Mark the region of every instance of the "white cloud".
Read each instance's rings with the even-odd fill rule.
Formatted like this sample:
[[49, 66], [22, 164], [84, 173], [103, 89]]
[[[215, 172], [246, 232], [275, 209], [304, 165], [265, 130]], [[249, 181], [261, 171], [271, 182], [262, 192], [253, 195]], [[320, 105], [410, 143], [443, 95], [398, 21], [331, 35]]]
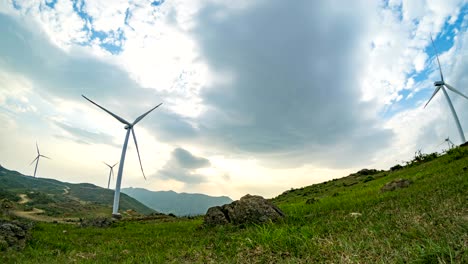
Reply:
[[414, 68], [416, 72], [420, 72], [426, 68], [425, 65], [426, 67], [425, 63], [428, 58], [427, 54], [423, 52], [421, 52], [417, 54], [414, 60]]
[[[116, 31], [120, 28], [124, 28], [125, 24], [126, 11], [130, 6], [129, 1], [125, 0], [103, 0], [99, 1], [88, 1], [84, 2], [83, 6], [83, 10], [92, 18], [92, 28], [97, 31], [101, 31], [105, 32]], [[148, 1], [136, 1], [142, 4]]]

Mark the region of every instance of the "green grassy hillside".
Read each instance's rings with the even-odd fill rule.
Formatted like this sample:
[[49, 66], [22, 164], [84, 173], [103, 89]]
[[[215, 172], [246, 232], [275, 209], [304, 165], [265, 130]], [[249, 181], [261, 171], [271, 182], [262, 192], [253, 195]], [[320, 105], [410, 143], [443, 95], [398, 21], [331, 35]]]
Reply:
[[[202, 218], [142, 221], [122, 221], [109, 228], [82, 228], [72, 225], [41, 223], [36, 226], [26, 248], [22, 252], [8, 251], [0, 256], [0, 262], [9, 263], [68, 263], [72, 262], [89, 263], [256, 263], [468, 263], [468, 148], [457, 148], [440, 157], [420, 155], [403, 168], [392, 171], [362, 171], [344, 178], [285, 192], [272, 200], [288, 215], [283, 222], [240, 227], [230, 226], [210, 228], [202, 227]], [[408, 179], [413, 182], [409, 187], [382, 193], [381, 188], [387, 183], [400, 178]]]
[[[25, 196], [29, 201], [17, 206], [24, 207], [20, 209], [36, 208], [44, 210], [44, 214], [51, 216], [78, 217], [94, 216], [99, 215], [111, 215], [114, 191], [86, 183], [75, 184], [62, 182], [53, 179], [37, 178], [23, 175], [15, 171], [12, 171], [0, 166], [0, 200], [7, 199], [13, 202], [19, 202], [21, 194]], [[122, 193], [120, 199], [120, 209], [124, 211], [131, 209], [143, 214], [149, 214], [155, 211], [145, 206], [136, 200]]]

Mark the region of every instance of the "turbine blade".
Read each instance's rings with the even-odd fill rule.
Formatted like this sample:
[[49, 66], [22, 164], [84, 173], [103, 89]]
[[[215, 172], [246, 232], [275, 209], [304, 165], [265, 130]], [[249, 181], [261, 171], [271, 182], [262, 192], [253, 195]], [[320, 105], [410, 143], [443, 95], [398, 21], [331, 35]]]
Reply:
[[131, 130], [135, 144], [139, 160], [141, 169], [143, 175], [145, 180], [146, 180], [146, 177], [143, 170], [141, 159], [138, 146], [135, 133], [133, 128], [132, 126]]
[[112, 179], [114, 179], [114, 175], [113, 168], [111, 168], [111, 173]]
[[118, 164], [120, 162], [115, 163], [115, 164], [111, 166], [112, 168]]
[[159, 106], [163, 104], [161, 103], [159, 104], [142, 115], [137, 118], [133, 123], [132, 125], [135, 125], [140, 121], [147, 115], [155, 109], [159, 107]]
[[29, 166], [33, 164], [39, 157], [38, 155], [30, 164]]
[[130, 126], [131, 124], [122, 118], [113, 113], [101, 106], [94, 102], [85, 96], [83, 94], [82, 97], [83, 97], [90, 102], [103, 110], [115, 118], [122, 123]]
[[425, 108], [437, 93], [440, 89], [440, 86], [436, 88], [436, 89], [429, 100], [424, 107]]
[[38, 155], [41, 157], [48, 158], [46, 159], [50, 159], [52, 158], [42, 155]]
[[458, 94], [467, 99], [468, 99], [468, 97], [460, 92], [450, 85], [445, 83], [445, 87], [446, 87], [450, 90]]
[[111, 167], [108, 163], [104, 162], [103, 161], [104, 164], [111, 168]]
[[432, 35], [431, 36], [431, 41], [434, 49], [436, 53], [436, 56], [439, 68], [441, 79], [441, 81], [445, 81], [444, 80], [442, 72], [440, 63], [438, 55], [438, 52], [436, 48], [433, 40]]
[[37, 140], [36, 142], [37, 154], [40, 155], [39, 148], [38, 147]]

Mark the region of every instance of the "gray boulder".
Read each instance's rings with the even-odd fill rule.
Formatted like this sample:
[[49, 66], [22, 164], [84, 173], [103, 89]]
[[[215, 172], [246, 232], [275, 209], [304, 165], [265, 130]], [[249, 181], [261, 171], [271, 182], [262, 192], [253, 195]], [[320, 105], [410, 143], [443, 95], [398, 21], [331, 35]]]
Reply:
[[228, 224], [229, 222], [229, 216], [228, 216], [226, 211], [223, 211], [223, 208], [219, 206], [215, 206], [208, 209], [206, 214], [205, 215], [204, 220], [205, 224], [210, 225], [221, 225]]
[[116, 220], [112, 218], [102, 217], [98, 217], [96, 218], [86, 219], [82, 219], [80, 225], [82, 227], [91, 227], [106, 228], [112, 226], [116, 221]]
[[24, 248], [25, 244], [29, 234], [28, 231], [31, 227], [27, 225], [16, 221], [12, 221], [0, 220], [0, 251], [5, 250], [9, 248], [20, 249]]
[[391, 191], [402, 188], [405, 188], [412, 184], [412, 181], [407, 179], [396, 179], [384, 185], [381, 189], [382, 192]]
[[204, 218], [204, 224], [209, 226], [218, 225], [222, 225], [231, 223], [236, 225], [254, 223], [263, 223], [271, 221], [277, 221], [285, 216], [283, 212], [269, 201], [260, 196], [252, 195], [248, 194], [240, 199], [229, 204], [209, 208]]

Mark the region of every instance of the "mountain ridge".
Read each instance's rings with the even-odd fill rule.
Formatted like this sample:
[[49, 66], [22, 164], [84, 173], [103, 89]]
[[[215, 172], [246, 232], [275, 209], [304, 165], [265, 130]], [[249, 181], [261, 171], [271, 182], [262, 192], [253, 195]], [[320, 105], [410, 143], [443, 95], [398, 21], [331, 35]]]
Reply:
[[178, 216], [189, 216], [205, 214], [208, 208], [229, 203], [233, 201], [229, 196], [213, 196], [197, 193], [184, 193], [186, 192], [178, 193], [172, 190], [164, 191], [152, 191], [142, 188], [135, 188], [131, 187], [129, 188], [123, 188], [122, 192], [136, 199], [145, 205], [159, 212], [170, 214], [171, 213]]
[[[24, 175], [16, 171], [8, 169], [0, 165], [0, 200], [5, 199], [18, 203], [23, 197], [27, 197], [29, 201], [19, 205], [22, 209], [29, 210], [36, 208], [44, 210], [47, 215], [52, 216], [75, 216], [73, 217], [108, 215], [111, 213], [114, 190], [107, 189], [88, 183], [72, 183], [62, 182], [55, 179], [40, 178]], [[120, 211], [132, 210], [140, 214], [146, 215], [156, 212], [128, 195], [122, 195], [120, 198]]]

